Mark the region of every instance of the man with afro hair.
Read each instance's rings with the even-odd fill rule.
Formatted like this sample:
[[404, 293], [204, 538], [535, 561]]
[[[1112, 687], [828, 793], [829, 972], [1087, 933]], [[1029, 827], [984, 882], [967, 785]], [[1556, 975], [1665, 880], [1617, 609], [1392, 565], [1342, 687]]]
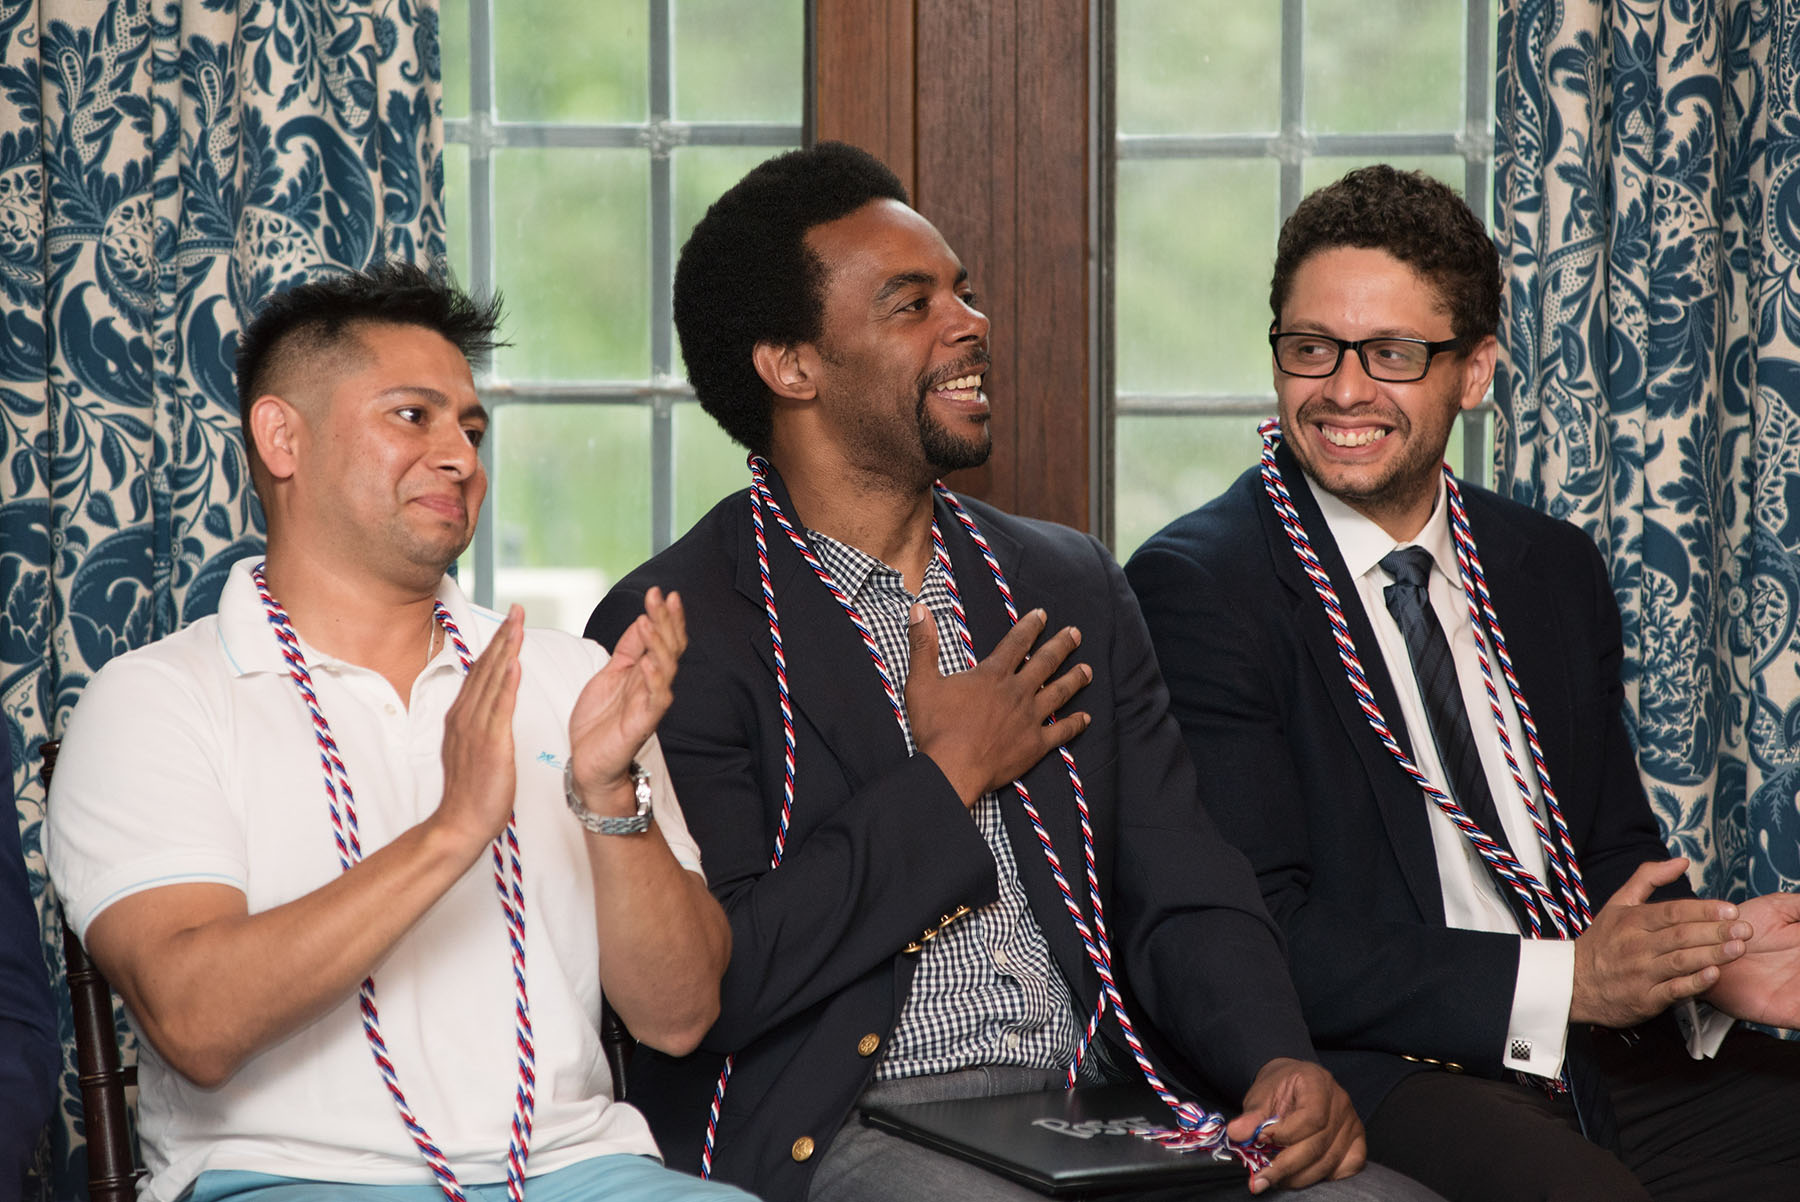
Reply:
[[[1159, 1079], [1230, 1119], [1230, 1137], [1252, 1143], [1250, 1191], [1313, 1185], [1324, 1199], [1429, 1197], [1379, 1167], [1362, 1174], [1362, 1138], [1342, 1090], [1316, 1063], [1273, 927], [1245, 864], [1205, 818], [1143, 627], [1117, 565], [1092, 537], [955, 498], [933, 484], [944, 473], [984, 462], [989, 450], [988, 328], [963, 265], [885, 167], [861, 150], [828, 143], [761, 164], [714, 204], [680, 255], [674, 312], [691, 378], [704, 408], [752, 452], [752, 489], [726, 498], [678, 543], [624, 579], [596, 609], [587, 633], [605, 644], [620, 636], [652, 586], [680, 590], [693, 638], [660, 739], [734, 937], [718, 1020], [694, 1055], [647, 1054], [634, 1066], [633, 1089], [672, 1163], [709, 1170], [768, 1199], [1016, 1199], [1036, 1196], [992, 1172], [861, 1124], [858, 1105], [1061, 1089], [1071, 1070], [1082, 1081]], [[1156, 1198], [1235, 1197], [1246, 1188], [1242, 1169]], [[1066, 897], [1056, 885], [1046, 841], [1071, 881]]]

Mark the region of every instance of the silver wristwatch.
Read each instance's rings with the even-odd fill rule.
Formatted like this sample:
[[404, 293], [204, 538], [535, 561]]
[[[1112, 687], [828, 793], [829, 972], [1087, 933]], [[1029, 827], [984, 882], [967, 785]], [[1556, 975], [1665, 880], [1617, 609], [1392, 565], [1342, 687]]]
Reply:
[[636, 811], [632, 815], [603, 817], [595, 814], [586, 807], [575, 792], [571, 765], [565, 766], [564, 777], [565, 796], [568, 807], [584, 828], [590, 832], [605, 835], [622, 835], [643, 833], [649, 828], [652, 814], [652, 791], [649, 773], [635, 759], [628, 765], [636, 802]]

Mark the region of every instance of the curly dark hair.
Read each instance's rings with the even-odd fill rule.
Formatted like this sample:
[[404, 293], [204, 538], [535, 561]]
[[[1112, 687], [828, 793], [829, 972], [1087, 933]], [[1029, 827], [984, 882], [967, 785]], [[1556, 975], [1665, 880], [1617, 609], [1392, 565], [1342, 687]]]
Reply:
[[804, 236], [814, 227], [845, 217], [878, 198], [910, 203], [900, 180], [873, 155], [847, 144], [826, 142], [773, 157], [757, 166], [713, 203], [681, 251], [674, 276], [673, 315], [689, 377], [702, 406], [732, 438], [758, 454], [767, 453], [771, 436], [772, 398], [752, 363], [752, 351], [759, 341], [785, 346], [818, 340], [823, 314], [824, 265], [806, 245]]
[[1453, 189], [1421, 172], [1404, 172], [1382, 163], [1358, 169], [1307, 196], [1281, 228], [1270, 292], [1271, 307], [1277, 322], [1301, 263], [1317, 252], [1338, 247], [1383, 249], [1427, 279], [1451, 316], [1454, 336], [1468, 341], [1498, 332], [1501, 279], [1497, 250], [1484, 224]]
[[414, 264], [394, 261], [377, 263], [360, 272], [331, 275], [270, 295], [238, 338], [236, 368], [240, 413], [253, 463], [256, 453], [247, 432], [250, 408], [278, 372], [332, 351], [341, 351], [358, 324], [416, 325], [432, 330], [451, 342], [472, 365], [481, 363], [494, 348], [506, 345], [496, 334], [503, 313], [499, 295], [477, 301], [451, 283]]

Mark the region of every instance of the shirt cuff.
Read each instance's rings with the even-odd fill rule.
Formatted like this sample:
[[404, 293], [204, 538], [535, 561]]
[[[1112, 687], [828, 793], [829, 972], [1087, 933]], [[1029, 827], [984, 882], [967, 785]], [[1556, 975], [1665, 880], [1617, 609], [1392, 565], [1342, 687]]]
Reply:
[[1517, 976], [1503, 1063], [1507, 1068], [1545, 1078], [1556, 1078], [1561, 1072], [1566, 1046], [1574, 973], [1574, 944], [1572, 940], [1534, 939], [1522, 939]]
[[1736, 1020], [1732, 1016], [1704, 1002], [1689, 998], [1677, 1004], [1672, 1010], [1691, 1058], [1697, 1060], [1714, 1058]]

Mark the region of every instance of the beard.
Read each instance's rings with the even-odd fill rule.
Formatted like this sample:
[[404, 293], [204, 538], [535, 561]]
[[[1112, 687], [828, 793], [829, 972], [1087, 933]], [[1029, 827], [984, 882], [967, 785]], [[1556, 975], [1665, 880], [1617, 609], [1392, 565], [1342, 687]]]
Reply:
[[1380, 524], [1386, 515], [1404, 513], [1423, 504], [1429, 513], [1429, 498], [1434, 498], [1454, 417], [1446, 417], [1441, 429], [1431, 417], [1417, 421], [1399, 406], [1383, 405], [1380, 411], [1392, 428], [1387, 437], [1393, 444], [1389, 457], [1378, 466], [1352, 467], [1315, 459], [1308, 440], [1299, 436], [1302, 427], [1309, 427], [1322, 410], [1329, 412], [1332, 407], [1310, 401], [1300, 405], [1292, 420], [1294, 435], [1287, 443], [1304, 471], [1322, 489]]
[[927, 403], [927, 390], [922, 390], [915, 409], [915, 415], [921, 449], [928, 465], [934, 474], [939, 476], [960, 470], [982, 466], [989, 458], [992, 447], [991, 429], [987, 417], [980, 418], [979, 433], [971, 436], [958, 436], [945, 427], [930, 410]]

